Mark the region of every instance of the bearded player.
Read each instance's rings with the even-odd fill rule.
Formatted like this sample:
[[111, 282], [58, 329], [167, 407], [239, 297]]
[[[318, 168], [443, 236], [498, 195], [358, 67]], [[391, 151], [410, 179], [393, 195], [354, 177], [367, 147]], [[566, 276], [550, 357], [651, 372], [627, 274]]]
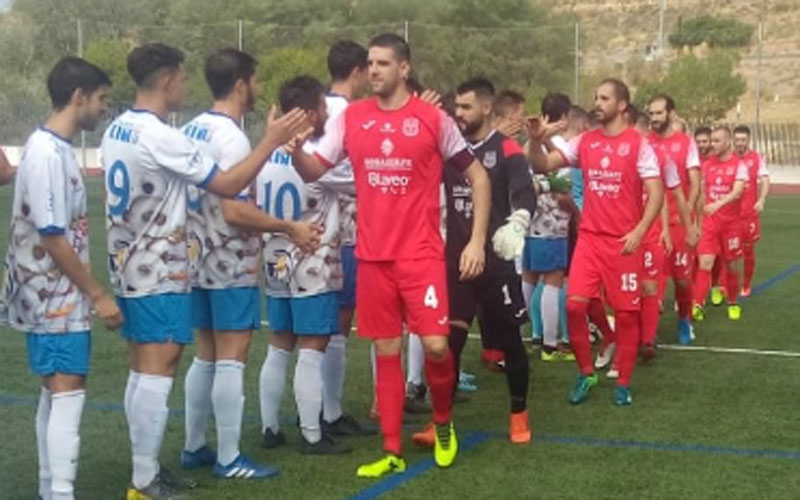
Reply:
[[[598, 380], [593, 367], [587, 320], [589, 300], [600, 297], [602, 291], [615, 313], [619, 373], [614, 398], [615, 405], [624, 406], [632, 404], [630, 380], [635, 365], [640, 329], [641, 290], [640, 281], [642, 267], [641, 242], [658, 215], [663, 201], [663, 187], [656, 155], [644, 136], [628, 125], [625, 113], [630, 103], [629, 91], [624, 83], [615, 79], [606, 79], [596, 88], [594, 113], [602, 127], [573, 138], [564, 149], [545, 154], [542, 150], [542, 140], [548, 129], [546, 119], [543, 126], [531, 127], [531, 144], [529, 153], [535, 171], [545, 173], [570, 165], [583, 169], [585, 183], [585, 205], [568, 283], [567, 309], [571, 342], [580, 370], [580, 375], [569, 397], [571, 404], [583, 403]], [[646, 193], [647, 203], [642, 202]]]

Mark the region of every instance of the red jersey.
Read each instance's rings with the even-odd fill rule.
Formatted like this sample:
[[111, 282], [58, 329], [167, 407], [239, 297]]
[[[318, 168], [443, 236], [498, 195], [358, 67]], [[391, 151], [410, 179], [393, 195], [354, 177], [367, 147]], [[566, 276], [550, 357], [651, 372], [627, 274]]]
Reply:
[[[662, 168], [669, 163], [674, 164], [682, 186], [684, 195], [688, 201], [690, 189], [689, 170], [694, 169], [699, 169], [701, 164], [697, 147], [693, 138], [687, 134], [680, 132], [675, 132], [666, 138], [653, 132], [647, 137], [655, 150]], [[670, 225], [682, 225], [674, 194], [671, 190], [666, 193], [666, 201], [668, 205]]]
[[440, 186], [442, 182], [444, 161], [448, 161], [458, 170], [464, 171], [475, 159], [454, 121], [440, 109], [414, 97], [397, 110], [381, 110], [376, 97], [352, 103], [335, 119], [319, 143], [315, 155], [329, 168], [348, 156], [353, 166], [356, 187], [357, 219], [356, 256], [368, 261], [392, 261], [402, 259], [444, 258], [444, 245], [440, 231]]
[[[702, 165], [702, 174], [704, 185], [705, 204], [712, 203], [728, 195], [732, 191], [736, 181], [746, 182], [748, 178], [747, 167], [734, 153], [725, 161], [714, 155]], [[737, 221], [740, 216], [741, 198], [724, 206], [710, 216], [716, 223], [722, 225]]]
[[633, 230], [640, 221], [643, 213], [643, 179], [659, 177], [660, 171], [655, 153], [645, 138], [633, 128], [629, 128], [615, 136], [607, 136], [601, 128], [586, 132], [574, 138], [560, 151], [567, 164], [580, 168], [584, 178], [584, 208], [581, 218], [580, 230], [603, 235], [621, 237]]
[[758, 199], [758, 182], [761, 177], [769, 175], [764, 157], [753, 150], [749, 150], [740, 158], [747, 167], [748, 177], [741, 200], [741, 214], [742, 218], [750, 218], [755, 217], [757, 213], [754, 207]]

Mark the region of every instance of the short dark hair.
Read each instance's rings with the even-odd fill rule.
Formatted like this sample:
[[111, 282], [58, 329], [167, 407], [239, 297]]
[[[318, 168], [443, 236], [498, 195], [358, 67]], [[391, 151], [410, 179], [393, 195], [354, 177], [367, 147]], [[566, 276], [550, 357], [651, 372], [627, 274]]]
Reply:
[[524, 105], [526, 101], [525, 97], [521, 93], [508, 89], [498, 93], [493, 102], [493, 111], [496, 116], [503, 117], [507, 115], [511, 110], [513, 108], [517, 106]]
[[625, 111], [627, 115], [629, 125], [633, 126], [637, 124], [642, 113], [640, 111], [635, 105], [629, 103]]
[[61, 59], [51, 70], [47, 78], [47, 86], [51, 102], [54, 109], [61, 109], [68, 105], [76, 89], [80, 89], [89, 95], [104, 85], [110, 87], [112, 83], [108, 75], [97, 66], [81, 58], [69, 56]]
[[462, 83], [457, 87], [456, 92], [458, 95], [462, 95], [471, 92], [475, 93], [476, 97], [483, 99], [490, 99], [494, 98], [495, 92], [495, 87], [486, 77], [474, 77]]
[[285, 82], [281, 87], [279, 93], [279, 100], [282, 112], [287, 112], [295, 108], [299, 108], [306, 111], [316, 110], [319, 104], [320, 97], [324, 95], [326, 91], [325, 86], [313, 76], [306, 75], [302, 75]]
[[734, 128], [733, 132], [734, 134], [741, 133], [745, 134], [749, 136], [751, 135], [751, 131], [749, 127], [745, 125], [739, 125]]
[[405, 39], [398, 35], [393, 33], [386, 33], [373, 37], [369, 44], [370, 48], [375, 47], [388, 48], [392, 48], [398, 61], [411, 61], [411, 53], [410, 48]]
[[363, 46], [351, 40], [341, 40], [336, 42], [330, 47], [327, 58], [327, 64], [330, 75], [333, 81], [339, 81], [346, 80], [355, 68], [361, 69], [366, 68], [368, 52]]
[[652, 96], [648, 102], [648, 106], [652, 104], [657, 101], [664, 101], [666, 106], [666, 112], [673, 112], [676, 108], [676, 104], [673, 98], [666, 94], [657, 94]]
[[204, 71], [206, 79], [214, 99], [221, 99], [227, 96], [233, 89], [237, 81], [242, 80], [248, 81], [254, 75], [257, 62], [252, 56], [242, 51], [231, 48], [223, 48], [213, 53], [206, 59]]
[[549, 93], [542, 99], [541, 106], [541, 111], [542, 115], [547, 117], [552, 123], [566, 117], [570, 110], [571, 105], [571, 101], [569, 97], [562, 93]]
[[625, 83], [619, 79], [615, 78], [606, 78], [600, 82], [599, 86], [606, 85], [610, 85], [613, 87], [615, 96], [618, 101], [624, 101], [630, 106], [631, 102], [629, 89]]
[[575, 120], [582, 120], [589, 121], [589, 113], [582, 107], [578, 105], [574, 104], [570, 106], [568, 113], [568, 118]]
[[694, 135], [696, 137], [699, 135], [711, 135], [711, 128], [707, 126], [700, 126], [695, 130]]
[[138, 87], [149, 88], [155, 83], [155, 75], [163, 69], [174, 70], [178, 69], [183, 62], [185, 58], [183, 53], [180, 49], [160, 43], [151, 43], [137, 47], [128, 55], [127, 62], [127, 66], [128, 72]]
[[413, 72], [408, 78], [405, 83], [406, 86], [409, 92], [413, 94], [422, 94], [425, 90], [424, 86], [416, 76]]

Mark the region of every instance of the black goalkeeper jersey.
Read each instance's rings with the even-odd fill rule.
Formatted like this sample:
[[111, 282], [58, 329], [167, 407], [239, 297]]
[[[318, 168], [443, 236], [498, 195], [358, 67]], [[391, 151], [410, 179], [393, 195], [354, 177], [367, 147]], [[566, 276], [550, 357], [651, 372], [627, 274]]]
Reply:
[[[536, 195], [527, 161], [520, 147], [516, 141], [496, 131], [492, 131], [483, 141], [469, 145], [477, 159], [485, 168], [490, 178], [492, 198], [486, 245], [487, 255], [487, 269], [501, 262], [492, 249], [491, 237], [498, 228], [504, 224], [507, 217], [516, 209], [526, 209], [533, 216], [536, 209]], [[448, 165], [444, 170], [447, 209], [446, 222], [446, 253], [448, 264], [457, 267], [462, 251], [470, 239], [473, 221], [473, 206], [471, 196], [471, 188], [463, 174]]]

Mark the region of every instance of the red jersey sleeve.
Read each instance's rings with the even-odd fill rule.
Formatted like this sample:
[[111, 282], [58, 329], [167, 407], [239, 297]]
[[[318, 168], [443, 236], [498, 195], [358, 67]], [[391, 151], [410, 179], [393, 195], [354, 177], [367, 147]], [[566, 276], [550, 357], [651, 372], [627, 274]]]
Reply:
[[316, 146], [314, 154], [319, 161], [328, 168], [330, 168], [337, 164], [347, 156], [345, 149], [345, 134], [346, 126], [345, 117], [347, 110], [340, 113], [333, 119], [326, 124], [325, 133]]
[[448, 162], [457, 170], [463, 172], [475, 161], [474, 157], [454, 120], [443, 111], [439, 109], [440, 119], [440, 123], [438, 147], [443, 159]]

